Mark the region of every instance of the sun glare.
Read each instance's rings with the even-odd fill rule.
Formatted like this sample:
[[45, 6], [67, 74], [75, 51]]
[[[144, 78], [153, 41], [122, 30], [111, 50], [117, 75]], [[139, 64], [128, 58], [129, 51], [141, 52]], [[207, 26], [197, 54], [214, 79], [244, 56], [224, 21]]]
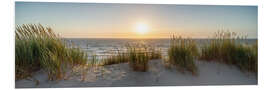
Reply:
[[148, 28], [149, 29], [147, 24], [143, 23], [137, 23], [136, 28], [136, 32], [140, 34], [144, 34], [148, 32]]

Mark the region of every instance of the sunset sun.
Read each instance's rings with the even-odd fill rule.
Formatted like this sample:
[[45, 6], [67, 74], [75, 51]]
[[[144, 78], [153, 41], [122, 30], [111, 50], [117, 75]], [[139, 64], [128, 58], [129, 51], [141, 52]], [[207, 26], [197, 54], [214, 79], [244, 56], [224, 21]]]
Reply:
[[137, 23], [135, 29], [136, 27], [136, 32], [139, 34], [146, 34], [148, 32], [149, 28], [147, 24], [143, 23]]

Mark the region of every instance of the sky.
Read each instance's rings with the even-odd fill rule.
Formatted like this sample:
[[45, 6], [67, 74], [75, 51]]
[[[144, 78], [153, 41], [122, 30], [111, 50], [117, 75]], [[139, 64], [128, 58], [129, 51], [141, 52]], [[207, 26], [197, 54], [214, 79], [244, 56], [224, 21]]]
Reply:
[[66, 3], [44, 2], [15, 2], [15, 25], [30, 24], [40, 24], [52, 28], [54, 32], [59, 34], [65, 38], [169, 38], [173, 34], [183, 35], [183, 37], [198, 38], [204, 38], [211, 37], [213, 33], [222, 30], [234, 32], [242, 34], [247, 34], [249, 38], [257, 38], [258, 26], [257, 20], [258, 16], [257, 6], [227, 6], [205, 5], [192, 5], [146, 4], [121, 4], [99, 3]]

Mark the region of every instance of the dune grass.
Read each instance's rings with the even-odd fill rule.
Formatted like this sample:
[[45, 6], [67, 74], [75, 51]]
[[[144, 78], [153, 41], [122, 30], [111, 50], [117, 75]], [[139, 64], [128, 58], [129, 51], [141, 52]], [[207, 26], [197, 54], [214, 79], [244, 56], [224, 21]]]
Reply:
[[203, 60], [212, 61], [216, 61], [234, 65], [238, 66], [241, 70], [244, 70], [253, 72], [257, 72], [257, 68], [258, 58], [257, 60], [258, 50], [257, 43], [256, 43], [253, 45], [249, 45], [242, 43], [238, 42], [241, 40], [246, 40], [246, 36], [241, 35], [234, 32], [224, 31], [220, 31], [215, 33], [214, 39], [211, 39], [209, 43], [211, 44], [206, 44], [202, 47], [201, 54], [200, 58]]
[[135, 71], [147, 71], [148, 67], [148, 61], [151, 60], [157, 59], [161, 59], [161, 51], [152, 46], [149, 46], [145, 44], [139, 43], [129, 43], [125, 45], [126, 50], [125, 52], [121, 52], [119, 51], [114, 55], [108, 57], [103, 60], [103, 65], [108, 65], [122, 63], [128, 62], [131, 68]]
[[110, 65], [115, 64], [124, 63], [128, 62], [128, 57], [126, 53], [127, 52], [121, 52], [117, 47], [117, 53], [116, 51], [113, 55], [109, 55], [108, 57], [102, 59], [102, 64], [100, 65]]
[[124, 63], [128, 62], [128, 57], [126, 53], [122, 52], [118, 52], [116, 53], [114, 54], [116, 55], [111, 55], [106, 58], [105, 57], [102, 61], [102, 65], [110, 65], [115, 64]]
[[33, 73], [42, 69], [42, 70], [46, 71], [50, 80], [61, 79], [65, 76], [66, 70], [68, 70], [68, 67], [72, 67], [78, 65], [86, 65], [87, 57], [86, 53], [85, 53], [78, 48], [68, 48], [64, 43], [62, 39], [53, 32], [51, 28], [47, 27], [43, 27], [42, 25], [30, 24], [23, 24], [25, 25], [16, 26], [15, 37], [15, 80], [20, 79], [28, 77], [32, 75]]
[[149, 67], [148, 66], [148, 62], [150, 59], [150, 55], [147, 48], [149, 48], [145, 45], [141, 44], [128, 44], [126, 45], [127, 49], [127, 53], [128, 57], [129, 65], [134, 71], [143, 71], [143, 72], [147, 71]]
[[180, 37], [182, 36], [175, 36], [173, 35], [170, 40], [170, 45], [168, 51], [168, 58], [167, 62], [171, 65], [176, 66], [179, 70], [184, 71], [186, 70], [192, 72], [192, 74], [197, 74], [197, 68], [194, 62], [194, 61], [198, 54], [198, 50], [195, 41], [194, 41], [191, 39], [185, 39]]

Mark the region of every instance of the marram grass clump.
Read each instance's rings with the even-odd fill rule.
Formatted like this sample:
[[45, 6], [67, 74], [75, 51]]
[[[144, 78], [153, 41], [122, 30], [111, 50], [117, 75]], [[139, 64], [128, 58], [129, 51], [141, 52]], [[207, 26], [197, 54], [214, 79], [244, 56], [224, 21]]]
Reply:
[[128, 57], [126, 53], [122, 52], [118, 52], [114, 55], [111, 55], [106, 58], [105, 57], [102, 61], [102, 65], [110, 65], [115, 64], [124, 63], [128, 62]]
[[86, 65], [87, 57], [86, 53], [85, 53], [78, 48], [68, 48], [60, 37], [53, 32], [51, 28], [45, 27], [39, 24], [40, 25], [30, 24], [26, 24], [22, 25], [16, 26], [15, 37], [15, 76], [16, 80], [28, 77], [32, 75], [35, 71], [42, 70], [46, 71], [50, 80], [61, 79], [65, 76], [65, 74], [69, 67], [71, 68], [78, 65]]
[[109, 57], [101, 61], [103, 61], [103, 65], [108, 65], [122, 63], [128, 62], [130, 67], [135, 71], [142, 71], [144, 72], [148, 70], [148, 61], [151, 60], [157, 59], [161, 59], [161, 50], [158, 49], [153, 46], [151, 46], [141, 43], [128, 43], [125, 45], [126, 51], [120, 52], [118, 49], [118, 52], [114, 55], [109, 56]]
[[127, 53], [129, 58], [128, 57], [129, 65], [134, 71], [143, 71], [143, 72], [147, 71], [149, 67], [148, 64], [149, 59], [150, 61], [150, 55], [148, 51], [147, 53], [147, 46], [146, 46], [142, 44], [128, 44], [126, 45], [127, 49]]
[[180, 37], [182, 36], [175, 36], [173, 35], [170, 40], [170, 45], [168, 51], [168, 60], [166, 60], [169, 64], [174, 66], [178, 68], [179, 70], [184, 71], [186, 70], [191, 72], [192, 74], [196, 75], [197, 73], [197, 68], [194, 61], [198, 54], [198, 50], [195, 41], [194, 41], [191, 39], [185, 39]]
[[258, 61], [257, 57], [258, 55], [258, 51], [257, 42], [253, 45], [249, 45], [242, 43], [241, 43], [238, 41], [245, 40], [246, 40], [246, 36], [240, 35], [234, 32], [232, 32], [226, 31], [228, 32], [222, 31], [220, 31], [215, 33], [214, 39], [211, 39], [209, 43], [211, 44], [206, 44], [202, 47], [201, 54], [200, 58], [203, 60], [213, 61], [224, 62], [222, 63], [232, 64], [237, 66], [242, 70], [254, 72], [257, 72], [257, 67]]

